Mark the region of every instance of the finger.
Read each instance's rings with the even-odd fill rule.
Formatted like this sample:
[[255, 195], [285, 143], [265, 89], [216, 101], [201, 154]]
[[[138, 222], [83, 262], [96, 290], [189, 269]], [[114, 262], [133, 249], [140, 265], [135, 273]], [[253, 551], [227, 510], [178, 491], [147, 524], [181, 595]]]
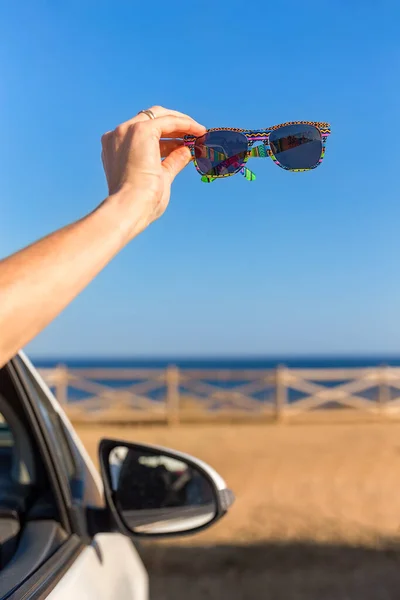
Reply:
[[157, 118], [153, 120], [149, 120], [147, 124], [144, 122], [140, 124], [140, 135], [147, 137], [151, 131], [160, 138], [164, 136], [173, 137], [179, 137], [188, 134], [196, 136], [200, 136], [204, 134], [207, 129], [203, 126], [189, 117], [168, 116]]
[[187, 147], [182, 147], [175, 150], [161, 163], [163, 168], [166, 170], [170, 178], [171, 184], [174, 179], [178, 173], [179, 173], [190, 163], [192, 158], [190, 151]]
[[171, 139], [167, 140], [160, 140], [160, 150], [161, 158], [165, 158], [169, 156], [169, 154], [178, 148], [183, 146], [184, 143], [183, 140], [174, 139]]
[[[161, 106], [156, 105], [147, 110], [151, 110], [155, 118], [162, 117], [169, 115], [180, 117], [192, 118], [190, 116], [184, 113], [174, 110], [165, 108]], [[139, 122], [153, 120], [146, 114], [140, 112], [131, 119], [122, 124], [120, 127], [123, 126], [129, 127], [131, 125]]]
[[[182, 112], [156, 105], [157, 106], [152, 106], [149, 110], [153, 113], [156, 118], [168, 115], [188, 117], [190, 116]], [[150, 118], [144, 113], [139, 113], [140, 116]]]

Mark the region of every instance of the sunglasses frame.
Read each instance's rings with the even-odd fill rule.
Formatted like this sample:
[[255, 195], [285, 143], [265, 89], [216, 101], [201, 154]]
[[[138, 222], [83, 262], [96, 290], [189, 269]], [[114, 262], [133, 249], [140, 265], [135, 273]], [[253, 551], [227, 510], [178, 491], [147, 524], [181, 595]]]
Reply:
[[[198, 166], [195, 154], [195, 147], [198, 137], [189, 135], [184, 136], [184, 143], [190, 150], [193, 161], [196, 169], [201, 176], [201, 180], [208, 183], [218, 179], [232, 176], [241, 172], [249, 181], [255, 180], [256, 176], [245, 166], [250, 157], [268, 157], [272, 159], [274, 163], [283, 169], [294, 172], [303, 172], [312, 170], [319, 166], [324, 159], [327, 139], [331, 132], [331, 128], [328, 122], [295, 121], [282, 123], [262, 130], [252, 130], [235, 128], [221, 127], [208, 129], [206, 133], [217, 131], [232, 131], [242, 133], [247, 139], [248, 146], [246, 155], [240, 167], [235, 172], [218, 175], [208, 175], [201, 172]], [[280, 163], [271, 149], [269, 138], [271, 133], [279, 129], [291, 125], [310, 125], [317, 129], [321, 136], [322, 145], [320, 158], [314, 166], [308, 168], [292, 169]], [[253, 147], [255, 142], [262, 142], [260, 145]]]

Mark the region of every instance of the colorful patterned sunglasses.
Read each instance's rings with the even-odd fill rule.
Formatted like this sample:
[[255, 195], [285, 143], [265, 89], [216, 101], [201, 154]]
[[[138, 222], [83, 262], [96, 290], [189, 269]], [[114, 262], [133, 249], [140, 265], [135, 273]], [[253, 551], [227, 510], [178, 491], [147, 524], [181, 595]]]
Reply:
[[[256, 175], [245, 166], [250, 157], [269, 157], [279, 166], [284, 169], [296, 172], [308, 171], [317, 167], [323, 160], [325, 153], [326, 140], [331, 131], [330, 124], [323, 122], [296, 121], [281, 124], [262, 130], [250, 130], [231, 128], [221, 128], [209, 129], [202, 137], [184, 136], [184, 144], [189, 147], [197, 171], [202, 175], [201, 180], [207, 184], [218, 178], [228, 177], [240, 172], [250, 181], [256, 180]], [[258, 142], [262, 143], [254, 146]]]

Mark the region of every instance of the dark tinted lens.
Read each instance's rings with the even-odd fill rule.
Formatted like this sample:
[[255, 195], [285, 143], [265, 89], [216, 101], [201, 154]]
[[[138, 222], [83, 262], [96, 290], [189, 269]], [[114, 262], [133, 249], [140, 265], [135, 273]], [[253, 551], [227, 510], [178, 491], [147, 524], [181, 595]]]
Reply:
[[314, 167], [320, 161], [322, 150], [322, 140], [321, 135], [318, 129], [312, 125], [301, 124], [285, 126], [271, 132], [269, 139], [271, 150], [280, 164], [290, 169], [305, 169]]
[[245, 135], [237, 132], [223, 130], [217, 131], [209, 132], [196, 140], [195, 147], [195, 155], [198, 168], [201, 173], [214, 176], [223, 175], [236, 172], [242, 167], [248, 148], [248, 143]]

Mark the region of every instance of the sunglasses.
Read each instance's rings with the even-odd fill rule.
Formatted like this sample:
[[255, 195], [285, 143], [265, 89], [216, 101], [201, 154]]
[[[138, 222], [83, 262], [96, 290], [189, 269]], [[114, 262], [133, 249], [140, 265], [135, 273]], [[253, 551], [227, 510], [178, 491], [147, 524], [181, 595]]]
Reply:
[[256, 179], [256, 175], [245, 166], [250, 157], [269, 157], [280, 167], [286, 170], [297, 172], [307, 171], [316, 168], [323, 160], [325, 153], [326, 140], [331, 131], [330, 124], [322, 122], [296, 121], [278, 125], [262, 130], [250, 130], [231, 128], [217, 128], [208, 130], [203, 136], [198, 137], [186, 135], [183, 142], [190, 150], [195, 166], [201, 176], [201, 181], [209, 183], [216, 179], [231, 176], [241, 172], [247, 180], [252, 181]]

